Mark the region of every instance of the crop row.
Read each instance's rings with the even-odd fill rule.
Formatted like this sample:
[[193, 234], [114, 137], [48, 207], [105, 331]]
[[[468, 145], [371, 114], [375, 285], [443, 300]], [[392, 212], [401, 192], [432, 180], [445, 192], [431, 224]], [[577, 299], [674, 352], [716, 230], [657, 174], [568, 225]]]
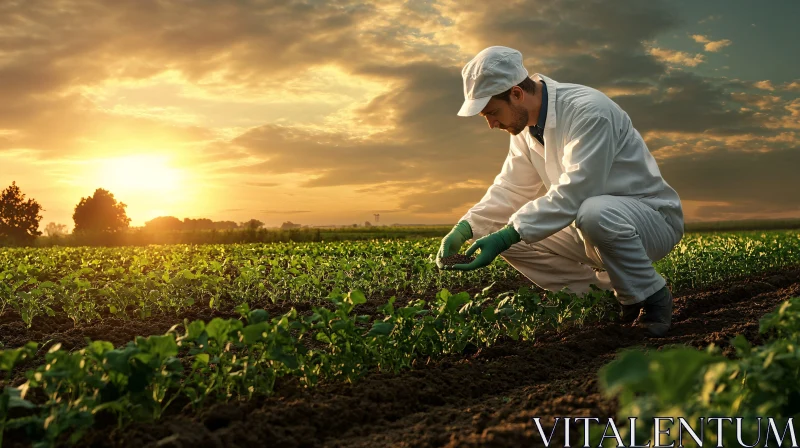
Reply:
[[[800, 415], [800, 296], [784, 301], [775, 311], [761, 318], [760, 332], [766, 343], [753, 347], [742, 334], [730, 341], [736, 352], [733, 360], [722, 356], [719, 348], [713, 345], [702, 351], [686, 347], [647, 353], [637, 350], [627, 351], [601, 370], [599, 383], [607, 397], [619, 401], [618, 421], [628, 422], [634, 416], [639, 424], [636, 429], [637, 445], [643, 445], [648, 437], [656, 445], [669, 446], [669, 441], [658, 443], [654, 438], [654, 417], [672, 417], [672, 422], [662, 420], [661, 430], [670, 432], [674, 441], [680, 431], [687, 443], [701, 446], [770, 446], [770, 438], [779, 446], [797, 446], [798, 434], [790, 423]], [[631, 440], [629, 425], [623, 425], [619, 434], [626, 444]], [[693, 433], [680, 425], [678, 418], [685, 419]], [[602, 430], [591, 434], [597, 442], [602, 438]], [[614, 437], [609, 437], [606, 446], [615, 446]]]
[[[548, 296], [547, 303], [527, 287], [490, 297], [488, 287], [472, 298], [465, 292], [454, 294], [442, 289], [431, 303], [420, 300], [403, 307], [394, 307], [394, 296], [373, 316], [357, 314], [358, 306], [368, 301], [360, 290], [345, 294], [335, 290], [329, 297], [335, 308], [314, 307], [312, 313], [302, 317], [294, 310], [272, 319], [265, 310], [250, 310], [246, 303], [237, 308], [245, 320], [216, 318], [208, 322], [187, 320], [160, 336], [139, 337], [124, 347], [115, 349], [109, 342], [93, 341], [83, 350], [70, 352], [53, 345], [45, 356], [45, 363], [26, 372], [27, 381], [19, 387], [6, 387], [0, 399], [0, 428], [24, 433], [27, 438], [45, 447], [57, 442], [77, 442], [85, 430], [93, 426], [97, 414], [114, 415], [120, 424], [134, 420], [157, 420], [174, 401], [196, 408], [208, 400], [223, 400], [269, 394], [280, 377], [295, 377], [303, 386], [312, 386], [322, 379], [353, 380], [372, 369], [395, 372], [411, 366], [415, 359], [462, 352], [466, 348], [490, 345], [501, 337], [530, 340], [543, 328], [560, 328], [609, 317], [616, 304], [611, 292], [596, 289], [580, 297], [564, 292]], [[35, 355], [38, 345], [33, 341], [24, 347], [0, 351], [0, 371], [11, 373], [18, 364]]]
[[[519, 278], [519, 274], [500, 257], [487, 268], [469, 272], [440, 272], [432, 259], [440, 240], [431, 238], [414, 241], [389, 241], [220, 245], [191, 246], [186, 245], [109, 248], [72, 247], [0, 250], [0, 314], [7, 309], [15, 310], [29, 326], [35, 316], [60, 314], [80, 323], [107, 315], [145, 317], [155, 312], [177, 312], [197, 302], [213, 307], [241, 305], [260, 306], [270, 302], [319, 300], [333, 290], [360, 290], [370, 296], [415, 294], [447, 288], [451, 290]], [[687, 235], [669, 255], [655, 264], [656, 270], [665, 276], [675, 291], [705, 285], [715, 281], [800, 264], [800, 234], [796, 231]]]

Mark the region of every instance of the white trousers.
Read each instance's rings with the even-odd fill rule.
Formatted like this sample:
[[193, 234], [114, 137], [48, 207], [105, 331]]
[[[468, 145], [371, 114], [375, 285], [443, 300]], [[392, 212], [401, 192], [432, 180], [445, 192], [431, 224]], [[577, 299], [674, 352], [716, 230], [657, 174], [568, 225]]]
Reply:
[[[619, 196], [603, 195], [590, 198], [583, 202], [573, 224], [538, 242], [531, 244], [520, 241], [501, 254], [508, 263], [537, 285], [545, 290], [556, 291], [566, 288], [573, 293], [580, 294], [590, 291], [589, 284], [594, 284], [601, 289], [613, 290], [620, 303], [628, 305], [642, 301], [665, 286], [666, 280], [654, 270], [652, 263], [665, 257], [678, 243], [683, 235], [683, 229], [673, 229], [662, 214], [635, 198]], [[606, 270], [604, 272], [595, 271], [593, 267]]]

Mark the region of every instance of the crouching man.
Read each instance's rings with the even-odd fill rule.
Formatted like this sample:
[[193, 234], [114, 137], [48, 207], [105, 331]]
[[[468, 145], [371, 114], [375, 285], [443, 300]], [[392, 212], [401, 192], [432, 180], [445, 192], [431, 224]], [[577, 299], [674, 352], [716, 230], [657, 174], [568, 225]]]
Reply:
[[[491, 129], [499, 128], [510, 133], [510, 148], [501, 171], [482, 199], [467, 212], [442, 242], [436, 258], [439, 268], [450, 270], [471, 270], [486, 266], [499, 256], [541, 288], [555, 292], [564, 288], [578, 294], [589, 292], [591, 283], [602, 289], [613, 290], [622, 307], [622, 321], [630, 323], [638, 319], [650, 336], [663, 337], [671, 326], [673, 298], [664, 278], [654, 270], [652, 263], [663, 258], [678, 244], [684, 233], [683, 211], [678, 194], [662, 177], [657, 164], [626, 112], [600, 91], [582, 85], [558, 82], [539, 73], [529, 76], [518, 50], [494, 45], [481, 51], [462, 70], [465, 99], [458, 116], [483, 116]], [[467, 241], [474, 241], [465, 254], [470, 256], [481, 250], [470, 264], [444, 265], [441, 259], [456, 254]]]

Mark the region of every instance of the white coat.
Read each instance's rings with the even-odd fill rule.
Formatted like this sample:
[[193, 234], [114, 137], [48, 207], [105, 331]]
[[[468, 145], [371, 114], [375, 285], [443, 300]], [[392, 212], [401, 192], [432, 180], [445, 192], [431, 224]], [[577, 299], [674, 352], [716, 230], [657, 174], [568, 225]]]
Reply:
[[682, 235], [684, 231], [683, 212], [678, 194], [662, 177], [655, 160], [625, 111], [603, 93], [590, 87], [568, 83], [560, 83], [538, 73], [530, 77], [535, 81], [541, 80], [546, 84], [548, 95], [548, 108], [543, 136], [544, 146], [531, 135], [528, 127], [510, 139], [510, 149], [500, 172], [481, 200], [459, 219], [468, 221], [476, 239], [498, 230], [507, 224], [512, 224], [525, 243], [535, 243], [569, 226], [574, 226], [579, 207], [590, 197], [608, 195], [636, 198], [661, 214], [675, 231]]

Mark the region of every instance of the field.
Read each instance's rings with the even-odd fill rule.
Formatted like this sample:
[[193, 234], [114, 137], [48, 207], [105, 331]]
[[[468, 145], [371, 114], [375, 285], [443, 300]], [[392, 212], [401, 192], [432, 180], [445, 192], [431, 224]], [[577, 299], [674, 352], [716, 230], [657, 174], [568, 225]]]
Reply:
[[[619, 362], [644, 372], [673, 354], [687, 370], [708, 382], [710, 367], [730, 373], [763, 355], [771, 359], [770, 382], [798, 384], [793, 358], [778, 350], [793, 352], [798, 305], [788, 300], [800, 296], [800, 231], [756, 231], [752, 232], [687, 234], [670, 256], [654, 265], [669, 283], [676, 298], [674, 327], [666, 339], [654, 340], [615, 321], [615, 304], [611, 293], [598, 290], [584, 296], [541, 291], [499, 259], [484, 270], [440, 273], [433, 262], [439, 238], [329, 242], [96, 248], [80, 247], [0, 249], [0, 369], [5, 373], [0, 411], [4, 446], [55, 445], [128, 446], [515, 446], [542, 443], [532, 417], [580, 416], [607, 417], [638, 412], [624, 392], [637, 390], [643, 377], [617, 375]], [[687, 386], [685, 396], [645, 395], [650, 411], [680, 407], [687, 416], [701, 413], [703, 404], [686, 399], [692, 388]], [[771, 405], [776, 417], [792, 416], [795, 403], [782, 403], [787, 388], [759, 395], [759, 406]], [[618, 358], [618, 350], [634, 347], [660, 350], [646, 358]], [[754, 395], [743, 389], [733, 398], [741, 415]], [[711, 350], [686, 353], [669, 349], [674, 344]], [[785, 366], [786, 373], [776, 381], [776, 366]], [[676, 384], [678, 375], [661, 378], [665, 384]], [[768, 326], [759, 320], [774, 311]], [[748, 378], [760, 378], [751, 366]]]
[[[273, 228], [214, 230], [198, 230], [164, 231], [142, 228], [133, 228], [115, 234], [85, 235], [70, 234], [66, 235], [40, 236], [35, 241], [35, 247], [70, 246], [74, 247], [87, 246], [141, 246], [171, 244], [233, 244], [289, 242], [318, 242], [351, 241], [381, 239], [417, 239], [429, 237], [443, 237], [451, 230], [452, 225], [381, 225], [374, 226], [301, 228], [285, 230]], [[751, 231], [800, 229], [800, 219], [774, 219], [772, 220], [754, 220], [691, 222], [685, 223], [685, 231], [690, 232]]]

